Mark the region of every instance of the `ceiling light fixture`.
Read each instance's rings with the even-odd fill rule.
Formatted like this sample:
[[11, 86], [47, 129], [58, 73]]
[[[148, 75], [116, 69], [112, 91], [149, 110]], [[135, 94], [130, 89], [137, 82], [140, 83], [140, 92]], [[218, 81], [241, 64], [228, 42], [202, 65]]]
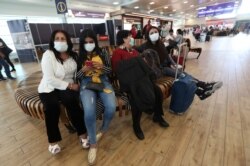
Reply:
[[194, 7], [194, 5], [190, 5], [190, 7]]
[[185, 4], [189, 2], [187, 1], [182, 2], [185, 3]]
[[152, 5], [156, 3], [155, 2], [151, 2], [148, 4]]
[[139, 9], [139, 6], [135, 6], [134, 9]]
[[150, 13], [155, 11], [153, 10], [149, 10]]
[[165, 6], [164, 9], [168, 9], [168, 6]]
[[174, 12], [177, 10], [175, 9], [171, 10]]
[[118, 5], [120, 3], [118, 2], [113, 2], [113, 5]]

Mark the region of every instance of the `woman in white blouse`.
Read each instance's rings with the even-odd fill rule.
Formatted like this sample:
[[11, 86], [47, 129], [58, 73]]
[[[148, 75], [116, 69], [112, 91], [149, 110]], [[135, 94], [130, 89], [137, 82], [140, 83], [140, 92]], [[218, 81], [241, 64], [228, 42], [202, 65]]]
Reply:
[[49, 145], [48, 149], [53, 155], [61, 151], [61, 149], [58, 143], [61, 139], [61, 136], [58, 125], [60, 112], [60, 102], [65, 106], [68, 111], [69, 116], [71, 117], [72, 123], [76, 129], [81, 143], [84, 148], [88, 148], [89, 145], [86, 134], [86, 129], [85, 124], [82, 117], [83, 116], [83, 112], [79, 105], [79, 100], [78, 102], [79, 94], [79, 85], [73, 81], [74, 76], [77, 68], [76, 57], [77, 59], [77, 54], [72, 51], [73, 45], [67, 32], [61, 30], [57, 30], [52, 33], [49, 45], [49, 49], [43, 55], [41, 64], [42, 68], [43, 76], [38, 88], [39, 96], [44, 106], [45, 118], [45, 122], [46, 126]]

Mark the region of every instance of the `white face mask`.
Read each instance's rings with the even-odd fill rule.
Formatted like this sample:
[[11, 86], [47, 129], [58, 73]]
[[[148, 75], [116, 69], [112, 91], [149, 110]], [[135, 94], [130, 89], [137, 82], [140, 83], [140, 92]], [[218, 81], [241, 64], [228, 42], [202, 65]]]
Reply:
[[133, 46], [135, 45], [135, 41], [134, 38], [131, 37], [130, 40], [130, 45]]
[[59, 52], [66, 52], [68, 48], [67, 42], [63, 42], [55, 41], [54, 44], [54, 48]]
[[149, 35], [149, 37], [152, 42], [156, 42], [159, 38], [159, 33], [155, 33], [151, 35]]
[[88, 44], [84, 44], [84, 47], [87, 52], [92, 52], [93, 51], [95, 47], [95, 43], [86, 43]]

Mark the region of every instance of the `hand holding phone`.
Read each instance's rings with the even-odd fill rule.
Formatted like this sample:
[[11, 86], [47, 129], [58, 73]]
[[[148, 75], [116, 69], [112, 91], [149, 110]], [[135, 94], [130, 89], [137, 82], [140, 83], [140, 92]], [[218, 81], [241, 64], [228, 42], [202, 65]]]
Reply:
[[85, 64], [86, 66], [91, 67], [93, 66], [93, 62], [91, 61], [86, 61]]

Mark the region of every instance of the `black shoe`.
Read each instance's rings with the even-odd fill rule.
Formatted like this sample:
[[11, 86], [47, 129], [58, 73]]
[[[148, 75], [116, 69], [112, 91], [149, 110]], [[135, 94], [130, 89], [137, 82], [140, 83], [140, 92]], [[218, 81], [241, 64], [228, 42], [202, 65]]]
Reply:
[[153, 122], [158, 123], [159, 123], [160, 126], [165, 128], [169, 127], [169, 124], [164, 120], [162, 116], [153, 116]]
[[8, 80], [6, 78], [2, 77], [1, 79], [0, 77], [0, 81]]
[[133, 125], [134, 132], [138, 139], [143, 140], [145, 138], [144, 135], [143, 131], [141, 130], [140, 125]]
[[206, 93], [208, 94], [204, 93], [199, 95], [200, 100], [204, 100], [212, 95], [211, 93]]
[[212, 95], [215, 91], [222, 87], [223, 83], [224, 82], [222, 82], [218, 81], [220, 82], [215, 82], [205, 83], [201, 88], [205, 89], [202, 91], [204, 92], [198, 95], [201, 100], [203, 100], [207, 98]]
[[17, 78], [10, 76], [12, 77], [8, 77], [8, 79], [15, 80]]
[[219, 81], [217, 82], [211, 82], [205, 83], [201, 86], [200, 86], [203, 90], [204, 88], [204, 93], [207, 94], [211, 94], [215, 92], [217, 90], [222, 87], [223, 83], [224, 82]]
[[12, 69], [10, 72], [17, 71], [14, 69]]

